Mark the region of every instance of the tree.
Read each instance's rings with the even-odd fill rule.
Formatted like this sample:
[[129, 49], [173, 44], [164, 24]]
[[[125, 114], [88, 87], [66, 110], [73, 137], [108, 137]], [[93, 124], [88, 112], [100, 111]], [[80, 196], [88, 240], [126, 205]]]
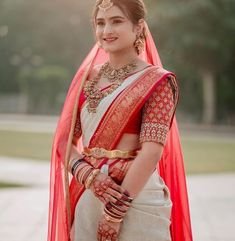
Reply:
[[69, 75], [67, 70], [59, 66], [44, 66], [46, 67], [32, 68], [27, 68], [21, 69], [21, 71], [18, 78], [21, 92], [27, 97], [27, 113], [35, 113], [35, 109], [38, 114], [50, 114], [50, 115], [58, 113], [63, 102], [64, 97], [63, 95], [61, 99], [61, 90], [65, 87], [67, 78], [68, 79]]
[[[191, 69], [193, 74], [200, 76], [202, 80], [203, 98], [203, 121], [208, 124], [215, 122], [217, 117], [216, 112], [217, 97], [218, 93], [217, 86], [219, 76], [232, 60], [231, 53], [234, 53], [235, 33], [235, 2], [232, 0], [193, 0], [189, 1], [183, 0], [165, 0], [158, 3], [157, 7], [151, 8], [151, 26], [155, 33], [158, 33], [160, 43], [165, 49], [169, 49], [173, 52], [167, 55], [172, 59], [166, 59], [175, 66], [183, 65], [185, 69]], [[153, 16], [157, 16], [158, 21], [156, 25]], [[154, 4], [154, 1], [150, 1], [150, 4]]]
[[[0, 70], [1, 74], [0, 83], [1, 87], [0, 92], [19, 92], [19, 86], [17, 78], [18, 73], [26, 65], [40, 66], [53, 65], [63, 66], [68, 69], [72, 78], [77, 68], [86, 54], [93, 41], [92, 31], [88, 29], [89, 22], [87, 22], [88, 9], [84, 8], [84, 1], [50, 1], [44, 0], [40, 1], [34, 0], [19, 0], [17, 1], [1, 1], [0, 16]], [[1, 29], [7, 28], [7, 34], [1, 36]], [[68, 79], [67, 85], [70, 84]]]

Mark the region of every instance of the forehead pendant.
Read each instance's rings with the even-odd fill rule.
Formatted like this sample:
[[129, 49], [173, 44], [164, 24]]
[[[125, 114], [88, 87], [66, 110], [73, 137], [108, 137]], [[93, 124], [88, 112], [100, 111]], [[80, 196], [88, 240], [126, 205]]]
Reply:
[[99, 5], [99, 9], [105, 11], [112, 7], [113, 6], [113, 2], [110, 0], [103, 0], [101, 4]]

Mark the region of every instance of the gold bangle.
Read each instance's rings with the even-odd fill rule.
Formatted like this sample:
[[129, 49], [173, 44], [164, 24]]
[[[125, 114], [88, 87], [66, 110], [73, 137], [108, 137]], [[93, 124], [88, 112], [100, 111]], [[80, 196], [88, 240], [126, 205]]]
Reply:
[[92, 167], [88, 165], [84, 167], [81, 171], [81, 172], [78, 173], [77, 178], [77, 179], [79, 182], [80, 183], [83, 185], [83, 178], [86, 173], [92, 168]]
[[110, 222], [119, 223], [123, 221], [123, 218], [119, 219], [114, 218], [110, 216], [105, 213], [104, 212], [104, 216], [106, 220], [106, 221]]
[[80, 165], [79, 166], [75, 171], [74, 174], [75, 179], [77, 179], [78, 173], [82, 171], [80, 170], [84, 170], [82, 169], [85, 168], [87, 164], [85, 163], [83, 163]]
[[98, 169], [94, 169], [90, 174], [85, 181], [85, 186], [88, 190], [89, 189], [96, 176], [100, 173], [100, 170]]
[[105, 213], [110, 216], [114, 218], [118, 218], [117, 219], [124, 217], [123, 213], [122, 215], [116, 214], [118, 213], [113, 213], [110, 211], [105, 207], [104, 210]]
[[85, 185], [85, 181], [86, 179], [85, 178], [88, 172], [88, 177], [93, 170], [93, 167], [91, 167], [87, 169], [80, 175], [80, 178], [82, 185]]
[[90, 174], [85, 181], [85, 186], [88, 190], [89, 189], [96, 176], [100, 173], [100, 169], [94, 169]]
[[119, 206], [115, 204], [112, 202], [110, 202], [112, 206], [112, 208], [116, 209], [121, 212], [126, 212], [126, 210], [122, 209], [122, 206]]
[[[116, 209], [112, 207], [111, 208], [110, 212], [112, 212], [117, 215], [123, 216], [127, 213], [125, 212], [118, 211], [117, 209]], [[108, 211], [109, 211], [109, 210], [108, 209]]]

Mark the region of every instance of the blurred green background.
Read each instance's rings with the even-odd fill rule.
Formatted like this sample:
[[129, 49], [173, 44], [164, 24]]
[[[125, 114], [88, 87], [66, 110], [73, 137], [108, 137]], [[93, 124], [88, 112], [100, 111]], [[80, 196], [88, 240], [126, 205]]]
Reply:
[[[235, 171], [235, 76], [235, 0], [145, 0], [148, 10], [148, 23], [161, 57], [164, 67], [176, 73], [179, 80], [181, 92], [179, 106], [177, 110], [177, 118], [180, 125], [187, 174], [215, 172]], [[0, 118], [7, 115], [11, 119], [18, 115], [27, 115], [59, 116], [68, 87], [79, 65], [94, 43], [94, 37], [91, 25], [91, 9], [95, 0], [77, 1], [53, 0], [20, 0], [14, 1], [0, 0]], [[0, 120], [0, 156], [6, 156], [21, 157], [38, 160], [48, 160], [50, 156], [51, 144], [53, 136], [52, 132], [46, 133], [17, 131], [10, 128], [1, 128]]]

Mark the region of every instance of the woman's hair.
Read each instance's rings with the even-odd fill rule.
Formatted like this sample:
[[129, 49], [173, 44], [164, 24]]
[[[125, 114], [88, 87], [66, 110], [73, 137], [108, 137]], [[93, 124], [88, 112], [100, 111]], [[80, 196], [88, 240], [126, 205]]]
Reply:
[[[124, 14], [130, 19], [133, 24], [137, 24], [140, 19], [145, 19], [147, 11], [144, 3], [142, 0], [111, 0], [113, 4], [114, 5], [121, 9]], [[99, 7], [98, 7], [102, 2], [102, 0], [97, 0], [94, 9], [92, 18], [94, 22], [99, 10]]]

